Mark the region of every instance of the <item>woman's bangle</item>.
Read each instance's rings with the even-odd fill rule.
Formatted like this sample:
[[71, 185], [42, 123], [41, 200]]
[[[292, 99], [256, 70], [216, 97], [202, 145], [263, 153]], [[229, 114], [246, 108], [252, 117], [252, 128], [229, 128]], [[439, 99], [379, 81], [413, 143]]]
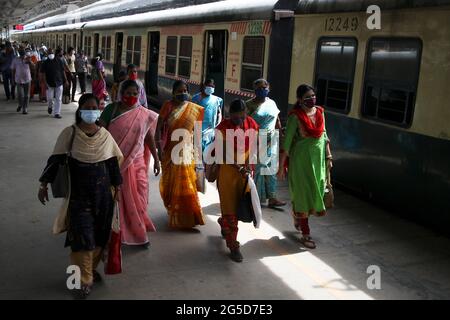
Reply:
[[326, 156], [327, 161], [328, 160], [332, 160], [333, 159], [332, 155], [327, 155], [329, 156]]

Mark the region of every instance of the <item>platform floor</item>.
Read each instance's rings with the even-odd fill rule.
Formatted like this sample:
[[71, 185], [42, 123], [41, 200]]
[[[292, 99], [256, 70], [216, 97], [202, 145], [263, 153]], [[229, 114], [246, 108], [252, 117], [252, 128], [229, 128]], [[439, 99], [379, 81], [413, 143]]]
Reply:
[[[263, 208], [264, 221], [260, 229], [254, 229], [252, 225], [240, 223], [239, 239], [245, 260], [239, 264], [230, 260], [216, 220], [220, 212], [217, 190], [210, 184], [206, 195], [200, 195], [207, 225], [196, 228], [197, 232], [172, 231], [167, 226], [168, 218], [159, 194], [158, 179], [151, 175], [149, 213], [158, 230], [150, 235], [151, 246], [149, 250], [133, 247], [123, 247], [123, 274], [104, 277], [105, 282], [95, 287], [90, 299], [450, 299], [450, 240], [416, 224], [408, 222], [341, 191], [336, 190], [336, 207], [324, 218], [311, 218], [311, 230], [317, 244], [316, 250], [305, 250], [301, 246], [291, 220], [290, 206], [281, 211]], [[51, 235], [51, 227], [60, 201], [52, 199], [47, 206], [42, 206], [37, 199], [38, 179], [60, 131], [74, 122], [75, 104], [63, 105], [61, 120], [51, 118], [47, 113], [46, 104], [31, 102], [28, 116], [16, 112], [16, 101], [6, 102], [1, 86], [0, 94], [0, 299], [73, 299], [66, 287], [66, 269], [69, 263], [69, 249], [64, 248], [64, 236]], [[381, 272], [381, 289], [369, 289], [367, 267], [377, 265]], [[280, 198], [288, 200], [287, 184], [282, 182], [279, 189]]]

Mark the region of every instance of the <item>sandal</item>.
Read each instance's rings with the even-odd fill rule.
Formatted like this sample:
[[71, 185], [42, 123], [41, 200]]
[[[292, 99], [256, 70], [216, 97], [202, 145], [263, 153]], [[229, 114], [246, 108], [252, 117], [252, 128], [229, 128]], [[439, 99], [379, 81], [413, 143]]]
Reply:
[[315, 243], [310, 236], [302, 236], [300, 239], [300, 243], [305, 247], [309, 249], [314, 249], [316, 248], [316, 244]]
[[270, 208], [275, 208], [282, 207], [286, 205], [286, 202], [284, 202], [277, 200], [273, 202], [272, 203], [269, 199], [268, 206]]

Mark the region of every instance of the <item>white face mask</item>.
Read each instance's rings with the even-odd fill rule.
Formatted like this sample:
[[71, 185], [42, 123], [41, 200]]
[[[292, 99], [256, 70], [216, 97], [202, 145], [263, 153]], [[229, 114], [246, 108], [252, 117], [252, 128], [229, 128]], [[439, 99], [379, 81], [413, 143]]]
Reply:
[[55, 58], [55, 55], [53, 54], [49, 54], [48, 57], [51, 61], [52, 60]]

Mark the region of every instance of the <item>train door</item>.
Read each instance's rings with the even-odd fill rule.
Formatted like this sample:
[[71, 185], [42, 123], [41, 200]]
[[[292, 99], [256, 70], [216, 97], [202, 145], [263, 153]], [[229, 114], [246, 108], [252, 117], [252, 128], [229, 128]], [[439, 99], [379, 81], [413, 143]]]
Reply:
[[225, 94], [225, 85], [226, 63], [227, 52], [228, 36], [228, 32], [225, 30], [207, 30], [206, 35], [205, 62], [204, 75], [203, 79], [214, 79], [216, 88], [215, 89], [215, 95], [224, 98]]
[[94, 35], [94, 49], [93, 56], [96, 56], [99, 51], [99, 34], [97, 33], [95, 34]]
[[121, 69], [122, 62], [122, 58], [123, 38], [123, 33], [119, 32], [115, 34], [115, 58], [114, 63], [113, 74], [115, 81], [118, 81], [118, 77]]
[[77, 34], [73, 34], [72, 39], [73, 43], [72, 41], [72, 47], [76, 50], [78, 50], [77, 41]]
[[63, 45], [62, 47], [65, 52], [67, 51], [67, 36], [65, 33], [63, 36]]
[[148, 39], [147, 68], [145, 77], [145, 81], [146, 93], [149, 95], [158, 95], [158, 74], [159, 52], [160, 36], [160, 32], [148, 32]]

